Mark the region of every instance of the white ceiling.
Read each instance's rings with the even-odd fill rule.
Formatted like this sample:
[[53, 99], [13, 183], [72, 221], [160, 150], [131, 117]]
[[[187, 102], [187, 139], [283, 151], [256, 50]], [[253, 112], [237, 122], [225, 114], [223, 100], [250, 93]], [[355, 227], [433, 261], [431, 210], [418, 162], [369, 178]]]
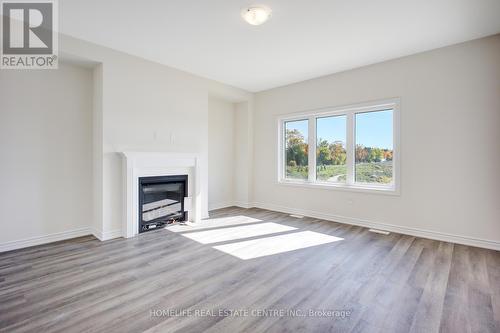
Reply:
[[273, 8], [272, 19], [262, 26], [251, 26], [240, 18], [240, 10], [253, 2], [233, 0], [63, 0], [59, 2], [61, 32], [66, 34], [122, 51], [205, 77], [254, 92], [432, 49], [494, 34], [500, 33], [500, 0], [270, 0], [256, 1]]

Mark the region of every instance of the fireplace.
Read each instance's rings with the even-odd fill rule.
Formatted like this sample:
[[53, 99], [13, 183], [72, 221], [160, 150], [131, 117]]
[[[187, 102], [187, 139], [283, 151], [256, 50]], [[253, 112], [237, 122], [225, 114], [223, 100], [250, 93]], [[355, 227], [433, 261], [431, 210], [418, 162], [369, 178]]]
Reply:
[[187, 220], [187, 214], [184, 210], [184, 198], [187, 197], [188, 175], [176, 175], [171, 176], [139, 177], [139, 210], [138, 208], [139, 216], [139, 233], [150, 231], [174, 222]]

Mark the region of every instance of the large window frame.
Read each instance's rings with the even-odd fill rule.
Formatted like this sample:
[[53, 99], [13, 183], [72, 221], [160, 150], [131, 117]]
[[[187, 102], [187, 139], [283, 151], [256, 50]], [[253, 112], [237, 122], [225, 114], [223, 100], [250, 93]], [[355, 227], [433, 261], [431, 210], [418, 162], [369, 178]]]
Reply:
[[[277, 119], [278, 131], [278, 149], [277, 153], [278, 157], [278, 184], [287, 185], [306, 187], [365, 192], [375, 192], [396, 195], [400, 195], [400, 157], [401, 153], [400, 142], [400, 103], [399, 99], [390, 99], [381, 101], [338, 107], [331, 107], [294, 113], [280, 116]], [[356, 133], [355, 122], [356, 114], [370, 112], [385, 111], [392, 110], [393, 118], [393, 176], [392, 184], [360, 183], [355, 183], [355, 141]], [[345, 183], [335, 183], [317, 180], [316, 177], [316, 129], [317, 119], [330, 116], [340, 116], [342, 115], [346, 116], [346, 154], [347, 178]], [[304, 180], [285, 178], [286, 173], [285, 123], [291, 121], [304, 120], [308, 119], [308, 179]]]

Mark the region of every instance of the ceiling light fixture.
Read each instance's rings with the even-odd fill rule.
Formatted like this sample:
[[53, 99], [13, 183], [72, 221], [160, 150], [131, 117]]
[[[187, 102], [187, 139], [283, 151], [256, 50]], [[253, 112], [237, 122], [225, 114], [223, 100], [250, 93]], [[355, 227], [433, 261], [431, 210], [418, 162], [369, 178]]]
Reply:
[[246, 8], [242, 10], [241, 15], [245, 21], [252, 25], [256, 25], [254, 26], [260, 25], [266, 22], [271, 16], [271, 9], [268, 7], [258, 5], [260, 6], [254, 6]]

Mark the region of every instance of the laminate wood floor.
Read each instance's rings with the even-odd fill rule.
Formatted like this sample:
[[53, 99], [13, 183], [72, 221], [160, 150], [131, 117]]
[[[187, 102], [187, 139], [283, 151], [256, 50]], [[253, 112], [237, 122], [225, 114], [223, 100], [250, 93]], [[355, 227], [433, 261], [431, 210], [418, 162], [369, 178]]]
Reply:
[[368, 229], [309, 218], [297, 219], [284, 214], [258, 209], [227, 208], [211, 212], [211, 218], [198, 226], [174, 226], [167, 230], [156, 230], [131, 239], [119, 239], [101, 242], [90, 236], [0, 254], [0, 332], [334, 332], [500, 332], [500, 252], [395, 234], [385, 235], [370, 233]]

